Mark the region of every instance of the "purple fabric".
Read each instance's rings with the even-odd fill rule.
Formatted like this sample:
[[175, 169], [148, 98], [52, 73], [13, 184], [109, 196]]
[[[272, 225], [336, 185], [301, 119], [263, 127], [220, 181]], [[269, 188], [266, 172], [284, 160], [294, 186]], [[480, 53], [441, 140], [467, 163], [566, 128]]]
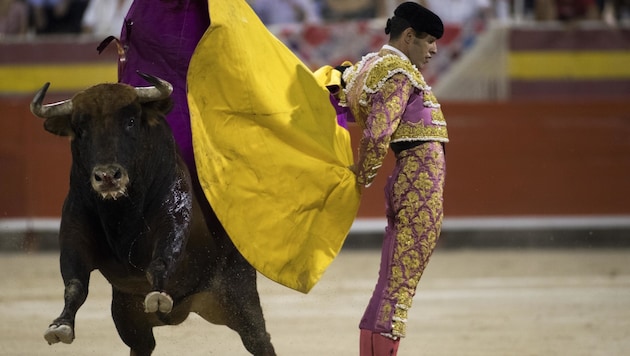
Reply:
[[119, 82], [137, 86], [145, 86], [150, 85], [136, 73], [136, 70], [159, 77], [171, 83], [174, 88], [172, 96], [175, 108], [168, 114], [167, 119], [183, 157], [190, 169], [194, 170], [194, 162], [190, 120], [186, 94], [186, 77], [190, 60], [198, 43], [210, 24], [207, 1], [191, 0], [182, 1], [180, 6], [177, 1], [135, 0], [131, 6], [125, 19], [120, 38], [126, 52], [126, 61], [119, 66]]
[[386, 201], [386, 212], [388, 224], [383, 242], [379, 277], [372, 296], [359, 325], [360, 329], [386, 334], [396, 337], [405, 337], [407, 313], [412, 304], [416, 289], [423, 272], [436, 245], [441, 229], [443, 217], [443, 193], [445, 177], [445, 158], [442, 142], [426, 142], [418, 146], [402, 151], [397, 157], [396, 165], [392, 174], [388, 179], [385, 189]]
[[329, 95], [331, 104], [332, 104], [336, 112], [337, 122], [338, 124], [348, 130], [348, 122], [355, 122], [354, 117], [348, 107], [344, 107], [339, 105], [339, 100], [332, 94]]
[[429, 127], [434, 126], [432, 114], [433, 110], [424, 106], [423, 98], [423, 94], [420, 89], [414, 88], [413, 92], [412, 92], [406, 105], [406, 108], [401, 121], [416, 123], [422, 121], [425, 126]]

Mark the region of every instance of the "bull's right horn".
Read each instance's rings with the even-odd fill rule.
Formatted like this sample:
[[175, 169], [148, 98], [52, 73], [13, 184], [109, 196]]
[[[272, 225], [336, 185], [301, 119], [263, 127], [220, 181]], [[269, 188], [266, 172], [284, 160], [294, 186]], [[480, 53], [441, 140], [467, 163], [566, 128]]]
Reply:
[[136, 87], [135, 89], [138, 96], [141, 102], [147, 102], [160, 100], [165, 99], [170, 96], [173, 90], [172, 85], [168, 82], [164, 80], [154, 76], [144, 73], [137, 71], [138, 74], [150, 83], [154, 85], [150, 87]]
[[50, 84], [48, 81], [35, 95], [30, 105], [30, 109], [33, 114], [41, 118], [48, 118], [58, 116], [69, 115], [72, 111], [72, 103], [71, 99], [69, 99], [55, 103], [44, 105], [42, 105], [43, 100], [48, 89]]

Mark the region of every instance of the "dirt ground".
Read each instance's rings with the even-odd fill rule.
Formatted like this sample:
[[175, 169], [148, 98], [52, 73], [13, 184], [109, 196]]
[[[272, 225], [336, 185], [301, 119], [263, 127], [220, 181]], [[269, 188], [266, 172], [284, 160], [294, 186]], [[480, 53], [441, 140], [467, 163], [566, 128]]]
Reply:
[[[409, 316], [408, 337], [402, 341], [399, 355], [573, 355], [628, 355], [630, 346], [630, 250], [494, 249], [438, 249], [425, 273]], [[43, 337], [44, 329], [62, 310], [63, 291], [56, 253], [0, 253], [0, 355], [129, 355], [126, 346], [119, 340], [109, 314], [110, 289], [99, 273], [93, 273], [89, 299], [79, 311], [76, 324], [77, 337], [73, 344], [47, 345]], [[304, 295], [271, 282], [264, 277], [259, 277], [259, 287], [268, 327], [278, 354], [291, 356], [358, 355], [358, 322], [375, 283], [378, 266], [378, 252], [374, 250], [344, 250], [310, 294]], [[180, 326], [156, 328], [157, 349], [153, 355], [247, 355], [236, 334], [223, 326], [210, 325], [194, 315]]]

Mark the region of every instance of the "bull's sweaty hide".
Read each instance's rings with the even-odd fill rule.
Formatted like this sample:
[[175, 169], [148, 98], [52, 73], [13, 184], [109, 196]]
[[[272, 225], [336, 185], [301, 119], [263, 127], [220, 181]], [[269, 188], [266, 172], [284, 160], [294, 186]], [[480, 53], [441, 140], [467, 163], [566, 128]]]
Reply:
[[260, 272], [276, 282], [305, 293], [316, 284], [341, 248], [358, 210], [360, 195], [354, 174], [348, 168], [353, 162], [349, 133], [337, 124], [335, 111], [330, 103], [327, 90], [318, 84], [312, 73], [295, 55], [270, 33], [244, 0], [208, 1], [212, 24], [199, 43], [191, 60], [188, 75], [188, 97], [191, 119], [194, 153], [198, 174], [206, 195], [221, 222], [243, 256]]

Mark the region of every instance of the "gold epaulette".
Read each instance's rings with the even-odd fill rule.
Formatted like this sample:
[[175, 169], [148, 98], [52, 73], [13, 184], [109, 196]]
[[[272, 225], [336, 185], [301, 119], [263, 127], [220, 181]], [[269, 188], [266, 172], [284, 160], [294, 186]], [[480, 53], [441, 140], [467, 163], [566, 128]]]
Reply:
[[431, 89], [427, 85], [417, 67], [407, 60], [406, 60], [395, 54], [387, 54], [376, 61], [370, 71], [365, 82], [364, 90], [370, 93], [378, 92], [386, 81], [396, 74], [403, 74], [407, 76], [413, 86], [423, 91]]

